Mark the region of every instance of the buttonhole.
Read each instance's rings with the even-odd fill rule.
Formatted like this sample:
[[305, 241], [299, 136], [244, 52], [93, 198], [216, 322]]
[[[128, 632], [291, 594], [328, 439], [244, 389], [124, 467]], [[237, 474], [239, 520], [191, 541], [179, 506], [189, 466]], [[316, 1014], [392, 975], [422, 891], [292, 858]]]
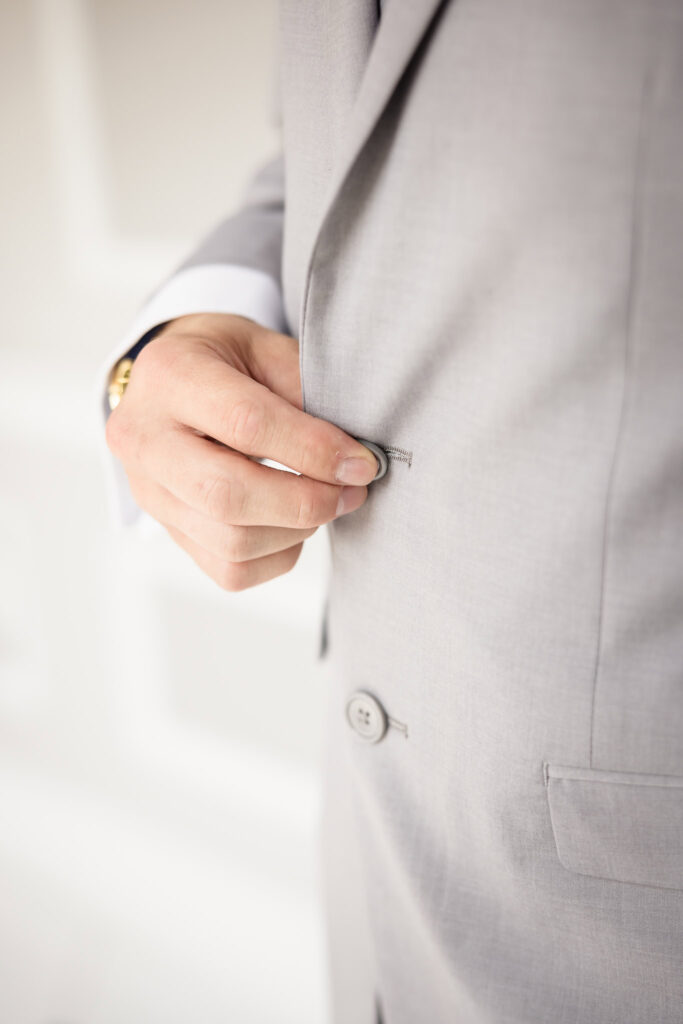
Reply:
[[394, 728], [403, 733], [406, 740], [408, 737], [408, 730], [407, 725], [394, 719], [389, 715], [387, 719], [389, 725]]
[[389, 460], [393, 462], [401, 462], [405, 464], [410, 468], [412, 464], [413, 452], [403, 448], [392, 446], [385, 446], [384, 450]]

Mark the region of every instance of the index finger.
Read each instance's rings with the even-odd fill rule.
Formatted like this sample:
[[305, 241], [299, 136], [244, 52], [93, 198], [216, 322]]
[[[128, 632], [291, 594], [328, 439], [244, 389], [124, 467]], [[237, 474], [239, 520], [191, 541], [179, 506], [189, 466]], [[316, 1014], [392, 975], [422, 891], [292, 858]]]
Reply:
[[328, 483], [363, 485], [372, 481], [378, 472], [378, 461], [370, 450], [334, 424], [304, 412], [250, 377], [208, 353], [194, 355], [191, 372], [172, 382], [174, 413], [181, 422], [246, 455], [272, 459], [308, 477]]

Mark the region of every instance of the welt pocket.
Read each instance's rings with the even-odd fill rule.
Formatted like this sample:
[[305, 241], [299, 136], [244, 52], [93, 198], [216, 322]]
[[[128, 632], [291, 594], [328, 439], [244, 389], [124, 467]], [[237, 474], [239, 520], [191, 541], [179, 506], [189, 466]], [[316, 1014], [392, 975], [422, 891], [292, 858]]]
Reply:
[[576, 873], [610, 880], [683, 891], [683, 776], [659, 775], [543, 764], [551, 822], [559, 860], [564, 867]]

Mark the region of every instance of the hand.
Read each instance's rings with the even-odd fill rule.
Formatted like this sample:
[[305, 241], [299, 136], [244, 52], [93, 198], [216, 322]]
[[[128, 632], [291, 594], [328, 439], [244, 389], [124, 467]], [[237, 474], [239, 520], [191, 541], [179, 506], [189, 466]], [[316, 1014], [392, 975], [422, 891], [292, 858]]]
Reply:
[[[370, 451], [335, 425], [302, 412], [298, 342], [241, 317], [222, 314], [199, 314], [180, 317], [166, 325], [137, 356], [125, 395], [106, 423], [108, 448], [123, 463], [135, 502], [168, 529], [170, 535], [214, 581], [229, 591], [241, 590], [285, 573], [295, 565], [305, 540], [321, 525], [360, 506], [367, 496], [367, 485], [375, 475], [378, 463]], [[256, 463], [251, 457], [268, 457], [298, 472], [300, 476]]]

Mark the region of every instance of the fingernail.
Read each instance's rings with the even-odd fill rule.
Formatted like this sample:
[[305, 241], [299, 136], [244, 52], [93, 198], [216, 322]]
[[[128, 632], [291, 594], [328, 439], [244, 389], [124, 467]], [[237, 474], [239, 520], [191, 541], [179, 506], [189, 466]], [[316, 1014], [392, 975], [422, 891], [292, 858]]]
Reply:
[[336, 476], [337, 481], [343, 484], [356, 485], [364, 485], [370, 483], [374, 478], [377, 472], [378, 466], [377, 461], [373, 455], [371, 459], [352, 457], [342, 460], [337, 467]]
[[358, 508], [364, 501], [366, 494], [365, 488], [358, 486], [344, 486], [341, 490], [338, 501], [336, 512], [337, 516], [350, 512]]

